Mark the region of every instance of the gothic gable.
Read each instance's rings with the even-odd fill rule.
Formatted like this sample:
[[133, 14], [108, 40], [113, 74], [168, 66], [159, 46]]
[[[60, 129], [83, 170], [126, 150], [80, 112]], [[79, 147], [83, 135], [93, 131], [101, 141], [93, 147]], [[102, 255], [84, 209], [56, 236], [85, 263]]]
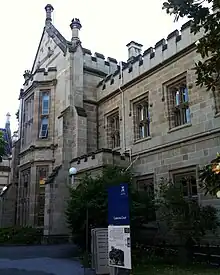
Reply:
[[60, 51], [61, 52], [65, 55], [67, 50], [67, 41], [52, 24], [51, 22], [50, 24], [45, 27], [44, 28], [39, 45], [37, 51], [34, 62], [31, 72], [32, 74], [37, 70], [35, 69], [43, 68], [45, 67], [48, 60], [52, 58], [54, 54]]

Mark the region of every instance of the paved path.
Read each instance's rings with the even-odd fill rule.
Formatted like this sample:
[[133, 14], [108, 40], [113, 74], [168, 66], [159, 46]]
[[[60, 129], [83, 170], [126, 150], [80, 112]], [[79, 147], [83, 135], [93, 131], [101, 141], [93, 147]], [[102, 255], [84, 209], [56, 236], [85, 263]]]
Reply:
[[84, 275], [84, 269], [82, 268], [80, 263], [70, 258], [74, 256], [75, 251], [75, 247], [68, 245], [55, 245], [51, 246], [34, 246], [12, 247], [0, 247], [0, 275]]

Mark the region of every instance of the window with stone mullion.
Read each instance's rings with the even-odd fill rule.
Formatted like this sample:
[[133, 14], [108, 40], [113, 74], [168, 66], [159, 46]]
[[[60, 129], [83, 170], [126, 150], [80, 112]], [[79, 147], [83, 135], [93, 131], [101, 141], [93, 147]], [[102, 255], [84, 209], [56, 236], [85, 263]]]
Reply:
[[39, 134], [39, 138], [43, 139], [48, 138], [49, 122], [50, 104], [49, 105], [50, 99], [50, 95], [49, 91], [42, 91], [41, 93], [39, 111], [40, 109], [40, 117]]
[[29, 208], [29, 196], [30, 178], [30, 168], [27, 169], [21, 172], [20, 186], [19, 190], [20, 188], [20, 216], [21, 214], [20, 220], [20, 224], [22, 225], [26, 225], [28, 224]]
[[48, 174], [48, 166], [38, 166], [37, 168], [37, 172], [36, 191], [36, 213], [35, 211], [36, 217], [35, 224], [40, 227], [44, 226], [44, 217], [45, 199], [45, 187], [44, 180], [47, 178]]
[[23, 123], [22, 128], [22, 145], [24, 145], [29, 144], [32, 140], [32, 128], [33, 122], [34, 104], [34, 95], [32, 95], [32, 96], [25, 100], [24, 107]]
[[120, 146], [120, 139], [119, 122], [119, 115], [117, 114], [118, 115], [114, 115], [110, 117], [110, 124], [109, 128], [111, 139], [111, 147], [112, 149], [116, 148]]
[[148, 102], [145, 102], [138, 104], [137, 108], [138, 130], [138, 139], [144, 138], [149, 136], [150, 135], [149, 126], [150, 122], [148, 106]]
[[174, 174], [173, 177], [174, 184], [175, 184], [179, 187], [180, 187], [183, 193], [183, 196], [186, 198], [192, 199], [197, 199], [198, 195], [197, 191], [197, 187], [196, 172], [194, 171], [188, 171], [190, 172], [180, 173]]
[[168, 109], [169, 114], [170, 128], [172, 128], [180, 126], [190, 122], [190, 118], [189, 101], [188, 91], [185, 80], [183, 80], [168, 88]]
[[218, 88], [217, 86], [217, 88], [213, 93], [214, 97], [215, 109], [215, 113], [218, 114], [220, 113], [220, 84]]

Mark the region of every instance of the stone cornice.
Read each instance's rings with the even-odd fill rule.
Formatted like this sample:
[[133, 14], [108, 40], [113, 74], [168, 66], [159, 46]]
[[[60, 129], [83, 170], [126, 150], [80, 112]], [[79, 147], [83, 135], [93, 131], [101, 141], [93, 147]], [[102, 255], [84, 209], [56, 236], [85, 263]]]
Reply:
[[164, 144], [152, 147], [142, 151], [133, 153], [132, 156], [133, 157], [142, 155], [146, 154], [150, 155], [149, 154], [155, 153], [155, 151], [157, 151], [161, 152], [165, 150], [166, 148], [166, 150], [171, 147], [180, 147], [180, 144], [192, 142], [196, 143], [195, 142], [196, 139], [198, 143], [198, 140], [203, 139], [201, 140], [210, 139], [210, 136], [219, 136], [220, 130], [220, 128], [219, 128], [204, 132], [189, 136], [186, 138], [181, 138], [177, 140]]
[[106, 77], [107, 75], [107, 74], [100, 70], [96, 69], [86, 66], [84, 66], [84, 72], [86, 72], [96, 76], [102, 77]]
[[96, 101], [87, 99], [84, 99], [83, 102], [88, 104], [95, 105], [97, 106], [98, 104]]
[[3, 172], [10, 172], [11, 170], [12, 169], [8, 166], [0, 166], [0, 171]]
[[24, 170], [31, 167], [31, 165], [32, 167], [34, 163], [45, 163], [43, 164], [48, 163], [54, 163], [54, 159], [41, 159], [43, 160], [35, 159], [37, 160], [32, 159], [32, 160], [26, 162], [19, 165], [18, 164], [19, 169]]
[[52, 150], [56, 149], [58, 145], [56, 144], [51, 144], [48, 146], [38, 146], [32, 145], [28, 148], [20, 152], [19, 155], [20, 157], [28, 153], [29, 152], [35, 151], [38, 150]]
[[[122, 156], [120, 152], [112, 150], [113, 149], [104, 148], [97, 150], [97, 151], [86, 154], [72, 159], [70, 162], [71, 163], [82, 160], [83, 158], [84, 160], [88, 158], [88, 157], [95, 158], [95, 154], [96, 155], [100, 153], [108, 153], [113, 155], [120, 156], [123, 158], [124, 156]], [[125, 156], [129, 157], [128, 156], [130, 155], [126, 153]]]
[[39, 87], [55, 86], [56, 86], [57, 82], [57, 79], [52, 79], [54, 80], [38, 81], [33, 81], [33, 82], [29, 88], [22, 92], [24, 93], [20, 94], [19, 101], [22, 98], [26, 97], [25, 96], [36, 88]]

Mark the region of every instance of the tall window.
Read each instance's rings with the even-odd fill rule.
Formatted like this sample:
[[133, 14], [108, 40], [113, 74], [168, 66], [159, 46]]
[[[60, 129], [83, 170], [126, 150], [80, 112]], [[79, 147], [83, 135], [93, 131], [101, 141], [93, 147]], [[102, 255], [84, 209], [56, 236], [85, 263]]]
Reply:
[[[148, 211], [148, 217], [149, 221], [155, 221], [156, 219], [156, 214], [154, 202], [154, 179], [152, 175], [141, 178], [139, 178], [136, 182], [136, 186], [140, 196], [144, 196], [143, 199], [148, 201], [148, 207], [150, 207], [152, 211]], [[147, 197], [144, 197], [146, 196], [147, 194]]]
[[182, 190], [184, 197], [191, 198], [197, 198], [198, 194], [197, 191], [197, 187], [196, 172], [194, 171], [187, 171], [189, 172], [179, 173], [173, 174], [173, 180], [174, 184], [179, 185]]
[[215, 108], [215, 112], [216, 114], [220, 113], [220, 87], [219, 87], [212, 93], [214, 94]]
[[48, 175], [48, 166], [38, 166], [37, 169], [37, 176], [36, 197], [37, 195], [36, 203], [37, 201], [36, 210], [37, 208], [36, 214], [37, 218], [36, 223], [37, 226], [43, 227], [44, 225], [44, 220], [45, 202], [45, 182]]
[[49, 113], [49, 95], [48, 93], [44, 93], [42, 96], [42, 115], [48, 115]]
[[146, 192], [150, 198], [154, 198], [154, 178], [151, 176], [149, 177], [142, 178], [137, 180], [136, 184], [137, 186], [137, 190], [140, 192]]
[[180, 126], [185, 124], [190, 123], [191, 119], [190, 114], [189, 104], [189, 100], [188, 89], [186, 85], [186, 80], [185, 78], [178, 82], [177, 82], [169, 87], [168, 88], [168, 110], [169, 114], [170, 128], [172, 128]]
[[32, 139], [33, 121], [34, 107], [34, 95], [32, 95], [24, 101], [23, 117], [22, 132], [22, 145], [28, 145], [31, 143]]
[[120, 147], [120, 132], [119, 113], [117, 112], [112, 115], [109, 116], [107, 120], [108, 120], [108, 146], [113, 149], [116, 148]]
[[41, 102], [40, 106], [41, 111], [40, 116], [40, 123], [39, 138], [43, 139], [48, 137], [49, 118], [49, 92], [43, 92], [41, 98]]
[[31, 172], [30, 168], [29, 168], [22, 171], [21, 171], [20, 175], [19, 188], [18, 207], [19, 211], [18, 212], [18, 220], [19, 224], [24, 226], [28, 224], [29, 212], [29, 198], [30, 182], [30, 178]]
[[135, 138], [136, 140], [148, 137], [150, 136], [150, 115], [149, 111], [148, 100], [146, 99], [134, 105], [135, 121]]

